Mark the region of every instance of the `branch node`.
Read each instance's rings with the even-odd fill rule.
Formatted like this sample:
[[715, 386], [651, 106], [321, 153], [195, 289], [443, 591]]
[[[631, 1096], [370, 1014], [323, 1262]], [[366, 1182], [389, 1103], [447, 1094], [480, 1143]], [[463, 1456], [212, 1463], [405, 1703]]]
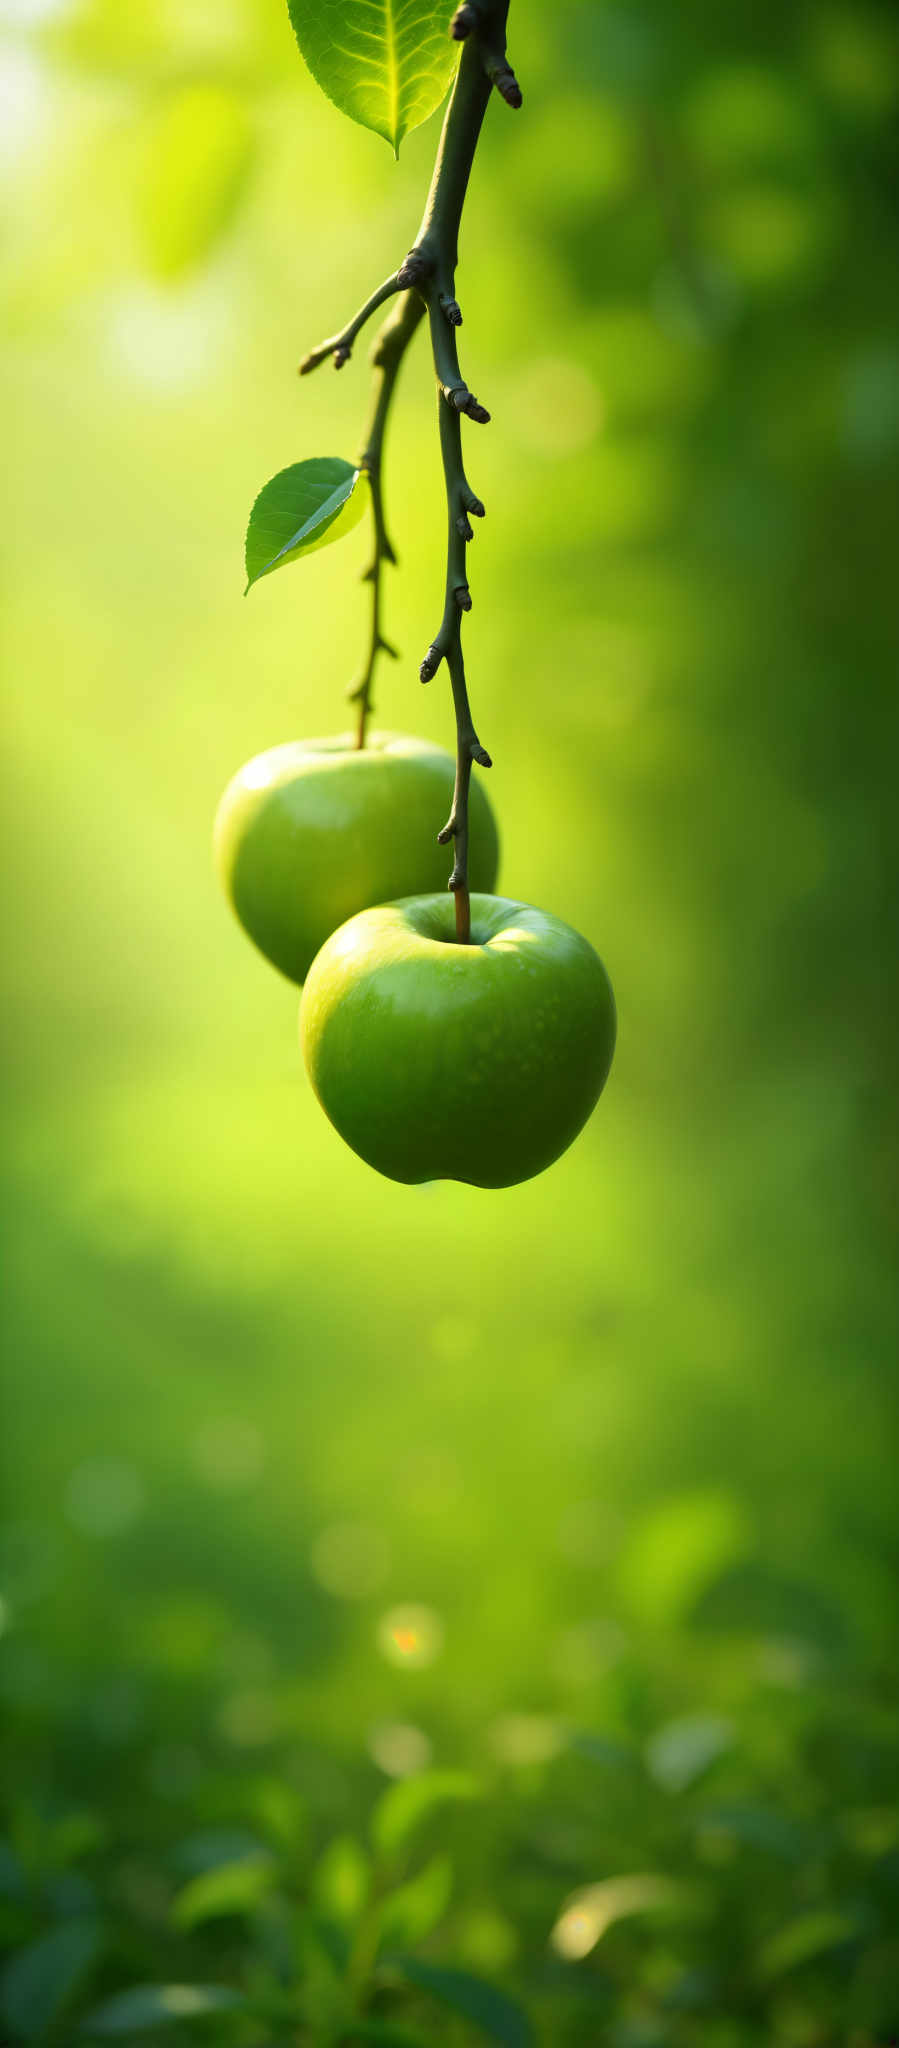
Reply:
[[419, 667], [420, 682], [425, 683], [430, 682], [436, 674], [443, 656], [443, 652], [436, 644], [432, 644], [429, 648]]
[[485, 514], [485, 507], [482, 501], [466, 485], [464, 494], [467, 511], [474, 517], [483, 518]]
[[472, 541], [474, 536], [472, 527], [466, 514], [462, 513], [456, 519], [455, 523], [457, 531], [466, 543]]
[[397, 284], [403, 289], [413, 288], [421, 285], [430, 273], [432, 267], [431, 260], [414, 246], [408, 253], [396, 274]]
[[472, 600], [470, 590], [467, 584], [456, 586], [454, 593], [458, 606], [462, 611], [467, 612], [472, 609]]
[[335, 369], [339, 370], [351, 358], [351, 349], [349, 345], [342, 343], [333, 350], [333, 361]]
[[470, 751], [472, 760], [478, 763], [482, 768], [492, 768], [492, 759], [476, 738], [471, 743]]
[[464, 872], [455, 865], [447, 885], [449, 891], [454, 893], [467, 887], [466, 878]]
[[446, 400], [459, 412], [464, 413], [477, 422], [483, 424], [489, 422], [491, 415], [478, 401], [466, 385], [442, 386]]
[[445, 316], [449, 324], [454, 327], [459, 327], [463, 324], [461, 311], [457, 301], [452, 297], [441, 298], [440, 303]]
[[452, 815], [448, 822], [437, 834], [437, 843], [443, 845], [447, 844], [454, 838], [457, 828], [455, 815]]
[[462, 41], [477, 27], [477, 17], [475, 8], [463, 0], [463, 4], [458, 7], [451, 23], [450, 34], [454, 40]]

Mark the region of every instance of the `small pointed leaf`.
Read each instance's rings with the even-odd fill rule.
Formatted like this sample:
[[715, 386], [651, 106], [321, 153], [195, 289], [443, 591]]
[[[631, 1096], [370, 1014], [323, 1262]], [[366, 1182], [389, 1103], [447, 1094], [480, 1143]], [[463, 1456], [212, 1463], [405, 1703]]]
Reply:
[[346, 1835], [333, 1838], [318, 1863], [312, 1877], [312, 1895], [315, 1903], [326, 1916], [342, 1926], [352, 1925], [364, 1908], [369, 1897], [371, 1878], [369, 1862], [364, 1850], [354, 1837]]
[[404, 1945], [415, 1945], [424, 1940], [444, 1917], [451, 1896], [453, 1879], [452, 1865], [446, 1856], [436, 1855], [410, 1880], [388, 1895], [380, 1909], [380, 1941]]
[[826, 1907], [802, 1914], [790, 1921], [764, 1944], [759, 1956], [759, 1971], [764, 1980], [771, 1981], [811, 1960], [852, 1940], [860, 1931], [857, 1915]]
[[446, 93], [456, 61], [457, 47], [449, 37], [450, 4], [445, 0], [288, 0], [290, 17], [302, 55], [320, 87], [342, 112], [386, 139], [397, 155], [403, 136], [430, 116]]
[[312, 458], [283, 469], [263, 487], [252, 508], [246, 539], [247, 591], [258, 579], [294, 558], [339, 537], [357, 523], [365, 510], [366, 493], [356, 488], [362, 473], [341, 458]]
[[275, 1861], [265, 1853], [218, 1865], [202, 1871], [188, 1881], [176, 1895], [171, 1908], [172, 1923], [184, 1932], [215, 1918], [245, 1914], [253, 1911], [273, 1885], [276, 1874]]
[[372, 1841], [382, 1855], [392, 1856], [405, 1847], [417, 1826], [436, 1808], [448, 1803], [471, 1800], [479, 1796], [480, 1788], [476, 1779], [466, 1772], [448, 1770], [428, 1772], [398, 1781], [384, 1793], [375, 1809], [372, 1821]]

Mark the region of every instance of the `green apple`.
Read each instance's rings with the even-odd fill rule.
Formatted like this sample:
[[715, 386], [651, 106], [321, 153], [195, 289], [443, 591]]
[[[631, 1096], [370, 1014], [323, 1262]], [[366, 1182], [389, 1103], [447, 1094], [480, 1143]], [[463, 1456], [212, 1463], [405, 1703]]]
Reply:
[[471, 897], [471, 944], [456, 943], [454, 900], [444, 891], [365, 909], [333, 933], [310, 968], [300, 1007], [300, 1037], [308, 1073], [324, 1110], [342, 1137], [366, 1162], [388, 1177], [408, 1184], [446, 1178], [497, 1188], [523, 1181], [542, 1171], [568, 1147], [594, 1108], [611, 1065], [616, 1033], [615, 999], [604, 966], [587, 940], [558, 918], [526, 904], [480, 893]]
[[[436, 841], [451, 807], [455, 768], [447, 751], [423, 739], [387, 732], [373, 732], [360, 751], [351, 734], [279, 744], [246, 763], [227, 786], [219, 804], [214, 831], [215, 858], [223, 887], [245, 931], [270, 961], [292, 980], [302, 984], [313, 958], [331, 932], [360, 909], [415, 891], [446, 887], [449, 855]], [[474, 885], [490, 891], [495, 885], [498, 863], [498, 838], [493, 813], [479, 777], [470, 791], [470, 863]]]

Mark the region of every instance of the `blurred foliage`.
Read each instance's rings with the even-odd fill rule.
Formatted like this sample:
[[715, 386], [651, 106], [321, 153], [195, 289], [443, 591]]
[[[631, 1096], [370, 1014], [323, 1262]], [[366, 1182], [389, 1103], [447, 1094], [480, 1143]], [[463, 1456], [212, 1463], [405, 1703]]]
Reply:
[[[420, 215], [437, 123], [410, 134], [395, 167], [376, 138], [346, 124], [302, 72], [282, 0], [3, 0], [4, 380], [16, 485], [4, 536], [7, 688], [7, 1358], [0, 1663], [7, 1828], [0, 1850], [3, 2027], [10, 2042], [379, 2040], [639, 2048], [882, 2048], [899, 2030], [896, 1630], [896, 551], [899, 538], [899, 27], [875, 0], [514, 4], [510, 45], [526, 106], [490, 109], [465, 221], [460, 278], [467, 370], [494, 414], [470, 458], [489, 515], [473, 549], [469, 674], [504, 839], [503, 888], [559, 911], [598, 944], [620, 999], [617, 1065], [589, 1131], [549, 1175], [508, 1193], [386, 1187], [339, 1145], [300, 1079], [293, 993], [258, 962], [216, 896], [207, 842], [218, 791], [242, 759], [284, 739], [340, 728], [366, 625], [361, 532], [242, 599], [242, 524], [260, 479], [299, 459], [357, 451], [367, 402], [364, 360], [296, 386], [295, 363], [406, 251]], [[378, 683], [383, 722], [451, 740], [449, 692], [416, 680], [441, 605], [443, 528], [431, 381], [421, 344], [405, 366], [388, 448], [387, 511], [403, 564], [386, 589], [386, 627], [405, 655]]]

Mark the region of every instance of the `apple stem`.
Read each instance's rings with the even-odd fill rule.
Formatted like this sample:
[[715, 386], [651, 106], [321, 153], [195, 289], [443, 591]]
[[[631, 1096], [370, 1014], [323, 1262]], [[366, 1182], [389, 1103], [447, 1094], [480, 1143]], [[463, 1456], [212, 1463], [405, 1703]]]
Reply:
[[358, 467], [368, 475], [370, 488], [374, 555], [362, 578], [371, 584], [371, 626], [367, 657], [361, 678], [346, 692], [349, 699], [358, 705], [356, 749], [364, 749], [367, 721], [372, 708], [371, 694], [378, 655], [383, 652], [396, 659], [396, 650], [383, 634], [381, 624], [381, 576], [384, 562], [396, 563], [397, 558], [386, 529], [382, 485], [382, 461], [384, 438], [394, 389], [406, 349], [423, 316], [425, 306], [417, 294], [407, 290], [378, 332], [369, 357], [373, 366], [372, 407], [364, 446], [358, 458]]

